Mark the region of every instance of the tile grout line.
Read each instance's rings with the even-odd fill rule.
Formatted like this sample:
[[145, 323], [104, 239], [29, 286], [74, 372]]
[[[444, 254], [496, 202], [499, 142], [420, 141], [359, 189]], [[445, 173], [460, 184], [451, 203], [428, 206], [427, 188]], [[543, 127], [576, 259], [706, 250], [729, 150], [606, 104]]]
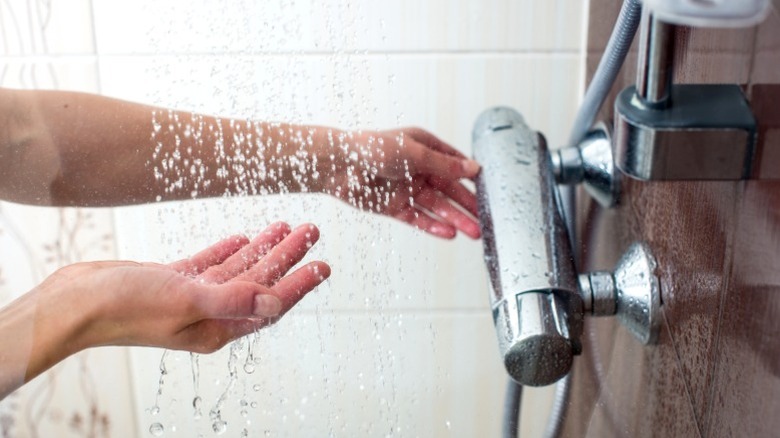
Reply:
[[407, 58], [444, 57], [463, 58], [486, 57], [529, 58], [535, 57], [544, 58], [576, 58], [581, 55], [575, 51], [429, 51], [349, 53], [345, 52], [292, 52], [225, 52], [221, 53], [205, 52], [170, 52], [148, 53], [143, 52], [125, 53], [73, 53], [51, 54], [6, 54], [2, 57], [7, 60], [24, 60], [29, 61], [50, 60], [123, 58], [158, 57], [188, 58], [205, 57], [270, 58], [299, 57], [303, 58], [334, 57], [373, 58]]
[[302, 314], [313, 315], [317, 314], [322, 315], [346, 315], [373, 316], [379, 312], [395, 315], [408, 314], [423, 315], [427, 314], [432, 315], [474, 316], [479, 315], [490, 315], [490, 309], [472, 308], [447, 308], [443, 307], [431, 308], [368, 308], [364, 309], [354, 308], [337, 308], [327, 309], [321, 307], [317, 309], [301, 309], [296, 311], [297, 314]]
[[721, 331], [727, 297], [731, 288], [730, 284], [732, 276], [735, 240], [739, 229], [740, 221], [739, 211], [743, 200], [745, 183], [741, 182], [737, 184], [735, 189], [736, 193], [733, 212], [735, 218], [733, 228], [726, 243], [726, 253], [724, 259], [724, 267], [728, 268], [723, 270], [724, 274], [717, 319], [717, 325], [715, 333], [713, 358], [711, 368], [711, 387], [709, 396], [707, 402], [707, 411], [704, 416], [707, 435], [708, 437], [713, 424], [712, 419], [712, 415], [714, 408], [714, 402], [719, 378], [719, 374], [717, 374], [718, 362], [721, 352]]
[[696, 415], [696, 410], [692, 394], [689, 383], [685, 376], [684, 368], [682, 364], [682, 360], [665, 311], [664, 307], [661, 305], [661, 312], [663, 316], [663, 324], [667, 331], [675, 356], [677, 368], [680, 373], [680, 378], [683, 382], [690, 409], [698, 434], [699, 438], [703, 438], [702, 428]]

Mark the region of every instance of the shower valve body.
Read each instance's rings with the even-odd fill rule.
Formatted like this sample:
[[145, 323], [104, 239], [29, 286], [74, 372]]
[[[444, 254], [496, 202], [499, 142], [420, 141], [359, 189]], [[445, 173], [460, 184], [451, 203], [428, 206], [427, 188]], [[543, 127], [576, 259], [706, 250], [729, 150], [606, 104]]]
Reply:
[[[498, 107], [485, 111], [476, 122], [473, 134], [474, 155], [483, 167], [477, 180], [478, 205], [486, 262], [490, 277], [491, 301], [496, 331], [506, 370], [512, 378], [523, 385], [538, 386], [551, 384], [569, 373], [574, 356], [582, 351], [581, 339], [584, 315], [616, 315], [645, 343], [653, 341], [658, 300], [658, 283], [653, 274], [655, 264], [646, 246], [639, 244], [631, 247], [613, 273], [595, 272], [578, 278], [566, 228], [561, 215], [560, 201], [554, 176], [554, 165], [542, 136], [528, 128], [521, 115], [511, 109]], [[583, 163], [593, 161], [584, 157], [595, 149], [583, 148], [576, 152]], [[587, 166], [581, 166], [580, 177], [599, 175]], [[557, 175], [578, 171], [573, 166], [559, 166]], [[564, 156], [559, 164], [568, 162]], [[608, 192], [614, 193], [607, 183]]]

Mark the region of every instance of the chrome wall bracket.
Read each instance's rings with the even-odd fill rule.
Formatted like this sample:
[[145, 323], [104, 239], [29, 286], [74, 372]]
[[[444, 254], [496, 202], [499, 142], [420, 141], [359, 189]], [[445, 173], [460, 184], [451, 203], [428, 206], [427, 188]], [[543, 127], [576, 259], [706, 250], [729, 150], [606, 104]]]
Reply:
[[673, 84], [673, 67], [675, 43], [675, 26], [660, 20], [646, 8], [643, 13], [638, 61], [636, 86], [624, 89], [615, 100], [615, 164], [626, 175], [642, 180], [733, 180], [746, 179], [751, 176], [756, 138], [757, 124], [747, 100], [739, 86], [730, 84]]
[[697, 85], [672, 85], [668, 106], [661, 108], [648, 107], [637, 93], [635, 87], [629, 87], [621, 92], [615, 102], [615, 159], [617, 167], [625, 174], [641, 180], [734, 180], [750, 178], [757, 128], [755, 118], [740, 88], [735, 85]]

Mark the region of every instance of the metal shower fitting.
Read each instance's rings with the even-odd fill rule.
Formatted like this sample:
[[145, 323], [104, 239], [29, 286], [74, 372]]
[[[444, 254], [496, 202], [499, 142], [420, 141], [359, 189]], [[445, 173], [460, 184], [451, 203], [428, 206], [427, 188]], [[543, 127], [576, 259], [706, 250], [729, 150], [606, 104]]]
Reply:
[[[599, 272], [577, 276], [567, 232], [561, 216], [560, 200], [554, 177], [554, 167], [543, 137], [529, 128], [520, 114], [509, 108], [498, 107], [487, 110], [477, 120], [473, 133], [474, 156], [483, 166], [477, 181], [479, 216], [482, 229], [485, 259], [490, 276], [491, 304], [500, 349], [506, 369], [512, 378], [524, 385], [539, 386], [553, 383], [568, 373], [574, 356], [582, 351], [581, 337], [585, 315], [617, 315], [644, 344], [655, 340], [661, 292], [654, 274], [655, 262], [648, 248], [640, 243], [630, 248], [613, 273]], [[558, 166], [558, 174], [575, 175], [572, 180], [592, 174], [591, 170], [578, 171], [569, 164]], [[579, 152], [581, 162], [587, 153]], [[564, 156], [560, 163], [570, 162]]]

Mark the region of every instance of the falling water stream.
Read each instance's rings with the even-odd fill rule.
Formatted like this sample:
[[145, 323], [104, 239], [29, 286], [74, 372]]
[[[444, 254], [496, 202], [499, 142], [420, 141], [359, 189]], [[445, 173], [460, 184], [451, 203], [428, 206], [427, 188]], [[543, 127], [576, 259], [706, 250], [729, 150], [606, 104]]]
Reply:
[[[429, 285], [415, 285], [415, 292], [397, 290], [399, 272], [389, 272], [390, 266], [399, 266], [400, 257], [411, 258], [415, 264], [427, 264], [420, 251], [400, 253], [382, 220], [339, 208], [334, 216], [318, 213], [307, 219], [322, 224], [348, 222], [361, 224], [352, 236], [342, 236], [346, 257], [328, 261], [347, 275], [360, 276], [354, 284], [369, 284], [371, 290], [335, 290], [331, 279], [318, 288], [326, 295], [309, 311], [296, 315], [296, 309], [278, 324], [235, 341], [219, 353], [207, 356], [190, 353], [188, 371], [174, 365], [171, 357], [180, 353], [165, 351], [160, 362], [160, 375], [148, 433], [154, 436], [175, 435], [193, 423], [198, 435], [271, 436], [290, 430], [306, 430], [305, 423], [325, 416], [327, 431], [317, 435], [339, 436], [349, 431], [392, 436], [402, 434], [404, 411], [398, 408], [397, 386], [400, 379], [395, 346], [407, 335], [408, 316], [387, 306], [418, 301]], [[285, 130], [282, 125], [222, 120], [209, 124], [201, 116], [162, 111], [152, 113], [152, 142], [157, 145], [150, 165], [156, 180], [165, 186], [159, 202], [173, 195], [196, 198], [219, 180], [232, 183], [231, 200], [218, 204], [224, 215], [245, 224], [260, 219], [247, 233], [275, 220], [287, 220], [284, 207], [253, 212], [244, 208], [256, 196], [262, 198], [278, 191], [283, 195], [293, 189], [278, 181], [282, 168], [293, 169], [292, 180], [304, 194], [320, 176], [311, 152], [313, 130], [288, 130], [284, 134], [288, 142], [297, 146], [297, 152], [286, 157], [275, 155], [280, 146], [269, 141], [271, 130]], [[329, 98], [333, 125], [343, 128], [362, 127], [366, 120], [375, 119], [378, 104], [366, 98], [373, 93], [374, 81], [367, 54], [351, 50], [364, 20], [358, 4], [344, 1], [329, 5], [325, 26], [330, 45], [324, 64], [334, 71], [349, 72], [330, 79]], [[170, 249], [205, 230], [221, 228], [210, 220], [212, 203], [188, 205], [190, 214], [160, 205], [158, 220], [163, 231], [161, 242]], [[278, 101], [301, 100], [295, 83], [316, 80], [307, 69], [307, 57], [292, 52], [286, 63], [263, 66], [274, 70], [275, 83], [263, 81], [269, 101], [261, 103], [272, 107]], [[348, 187], [358, 192], [379, 172], [368, 149], [383, 142], [382, 138], [369, 140], [369, 145], [356, 145], [350, 137], [327, 132], [330, 148], [354, 151], [347, 155]], [[392, 195], [383, 187], [377, 187], [360, 199], [351, 193], [345, 201], [360, 210], [376, 210], [373, 199], [387, 203]], [[168, 217], [202, 216], [199, 229], [167, 231]], [[213, 145], [218, 171], [214, 176], [194, 152], [201, 145]], [[311, 111], [293, 107], [289, 114], [272, 110], [273, 119], [306, 123]], [[332, 404], [340, 402], [345, 391], [362, 393], [367, 404], [344, 409]], [[274, 24], [292, 33], [301, 25], [288, 15]], [[184, 374], [191, 375], [191, 387], [184, 386], [174, 394], [168, 380], [182, 379]], [[297, 197], [307, 211], [323, 211], [323, 202]], [[345, 301], [331, 294], [344, 294], [354, 305], [345, 311], [331, 306], [330, 301]], [[340, 339], [372, 339], [372, 345], [337, 345]], [[350, 326], [363, 326], [369, 320], [371, 335], [367, 338]], [[287, 378], [274, 382], [273, 375], [279, 371], [270, 366], [290, 367], [282, 372]], [[372, 420], [356, 426], [353, 422], [362, 417], [382, 419], [379, 425]], [[339, 240], [323, 236], [321, 245], [339, 245]], [[254, 420], [270, 416], [279, 419], [275, 425]], [[313, 360], [317, 366], [301, 366], [301, 360]], [[321, 249], [315, 247], [307, 259], [316, 258]], [[391, 89], [395, 82], [395, 74], [386, 76]], [[237, 133], [229, 138], [224, 133], [225, 126]], [[355, 417], [347, 412], [354, 409], [365, 414]], [[403, 116], [398, 110], [394, 121], [401, 124]], [[247, 119], [261, 119], [250, 111]], [[229, 93], [223, 83], [218, 93]], [[411, 179], [409, 168], [405, 165], [406, 179]], [[211, 72], [219, 76], [221, 70], [216, 66]], [[246, 88], [236, 83], [236, 93]], [[368, 88], [358, 94], [358, 84]], [[435, 330], [431, 324], [425, 328], [432, 334]], [[272, 41], [265, 48], [273, 53]], [[393, 107], [399, 105], [393, 92]], [[335, 169], [335, 155], [329, 157]]]

